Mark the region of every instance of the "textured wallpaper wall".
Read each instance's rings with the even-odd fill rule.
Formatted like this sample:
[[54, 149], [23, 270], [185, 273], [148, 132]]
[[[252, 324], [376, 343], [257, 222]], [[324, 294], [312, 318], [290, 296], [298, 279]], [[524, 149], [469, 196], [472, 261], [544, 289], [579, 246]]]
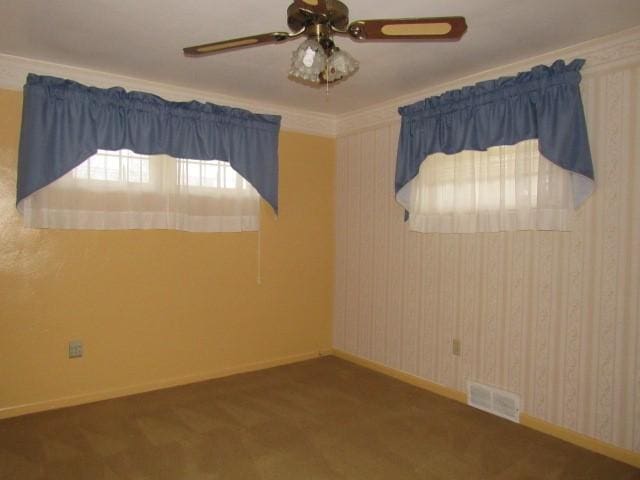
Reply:
[[[626, 449], [640, 451], [640, 59], [585, 71], [582, 88], [597, 176], [597, 192], [575, 215], [573, 232], [528, 232], [473, 234], [421, 234], [407, 231], [401, 208], [393, 201], [393, 180], [398, 123], [392, 123], [339, 138], [337, 148], [337, 247], [334, 340], [336, 348], [462, 391], [469, 379], [492, 384], [522, 395], [525, 413]], [[451, 353], [452, 338], [461, 339], [462, 355], [458, 358]]]

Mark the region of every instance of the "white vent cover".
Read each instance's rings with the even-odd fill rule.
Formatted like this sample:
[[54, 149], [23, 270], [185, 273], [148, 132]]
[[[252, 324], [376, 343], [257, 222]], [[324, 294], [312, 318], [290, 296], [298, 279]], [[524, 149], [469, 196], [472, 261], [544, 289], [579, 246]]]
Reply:
[[479, 409], [496, 415], [514, 422], [519, 423], [520, 405], [520, 397], [515, 394], [501, 390], [495, 387], [490, 386], [474, 382], [468, 382], [467, 386], [468, 394], [468, 404]]

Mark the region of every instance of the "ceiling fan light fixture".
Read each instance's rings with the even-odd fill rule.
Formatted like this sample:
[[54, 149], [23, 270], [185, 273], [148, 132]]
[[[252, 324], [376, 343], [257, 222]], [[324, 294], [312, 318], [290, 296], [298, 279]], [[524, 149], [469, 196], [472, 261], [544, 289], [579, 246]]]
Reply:
[[327, 56], [319, 42], [313, 38], [309, 38], [300, 44], [297, 49], [293, 52], [289, 74], [294, 77], [313, 82], [319, 82], [321, 73], [325, 70], [327, 63]]
[[390, 18], [349, 21], [349, 8], [340, 0], [293, 0], [287, 9], [287, 23], [291, 32], [273, 32], [188, 47], [183, 49], [184, 55], [198, 57], [219, 53], [240, 48], [280, 43], [306, 35], [307, 39], [293, 52], [289, 73], [289, 77], [310, 84], [324, 82], [327, 86], [327, 93], [330, 84], [350, 76], [358, 70], [359, 64], [353, 57], [336, 46], [333, 39], [335, 35], [346, 35], [357, 41], [401, 41], [413, 40], [424, 41], [459, 40], [467, 30], [466, 20], [463, 16], [395, 18]]
[[335, 47], [332, 54], [328, 59], [326, 69], [321, 73], [322, 80], [327, 81], [330, 83], [342, 79], [351, 75], [357, 71], [359, 67], [359, 63], [355, 58], [345, 51]]

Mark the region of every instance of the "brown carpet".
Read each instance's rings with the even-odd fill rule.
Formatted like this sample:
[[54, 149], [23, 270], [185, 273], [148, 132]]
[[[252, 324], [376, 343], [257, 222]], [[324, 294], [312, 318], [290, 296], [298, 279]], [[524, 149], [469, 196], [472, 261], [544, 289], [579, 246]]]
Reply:
[[400, 382], [333, 357], [326, 357], [305, 362], [151, 393], [0, 421], [0, 479], [367, 479], [640, 479], [639, 470]]

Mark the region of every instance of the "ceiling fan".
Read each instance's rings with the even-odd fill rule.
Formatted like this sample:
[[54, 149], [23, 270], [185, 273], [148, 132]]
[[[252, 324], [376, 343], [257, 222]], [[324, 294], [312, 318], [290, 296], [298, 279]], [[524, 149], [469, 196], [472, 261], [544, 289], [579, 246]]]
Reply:
[[333, 83], [355, 72], [359, 65], [353, 57], [336, 46], [333, 40], [334, 35], [347, 35], [358, 41], [411, 40], [425, 41], [442, 40], [458, 40], [465, 32], [467, 28], [465, 18], [460, 16], [392, 19], [357, 20], [350, 23], [348, 6], [338, 0], [294, 0], [287, 10], [287, 22], [291, 32], [275, 32], [238, 38], [183, 48], [184, 55], [196, 57], [219, 53], [234, 49], [274, 43], [279, 43], [306, 35], [307, 39], [293, 53], [290, 75], [304, 81]]

